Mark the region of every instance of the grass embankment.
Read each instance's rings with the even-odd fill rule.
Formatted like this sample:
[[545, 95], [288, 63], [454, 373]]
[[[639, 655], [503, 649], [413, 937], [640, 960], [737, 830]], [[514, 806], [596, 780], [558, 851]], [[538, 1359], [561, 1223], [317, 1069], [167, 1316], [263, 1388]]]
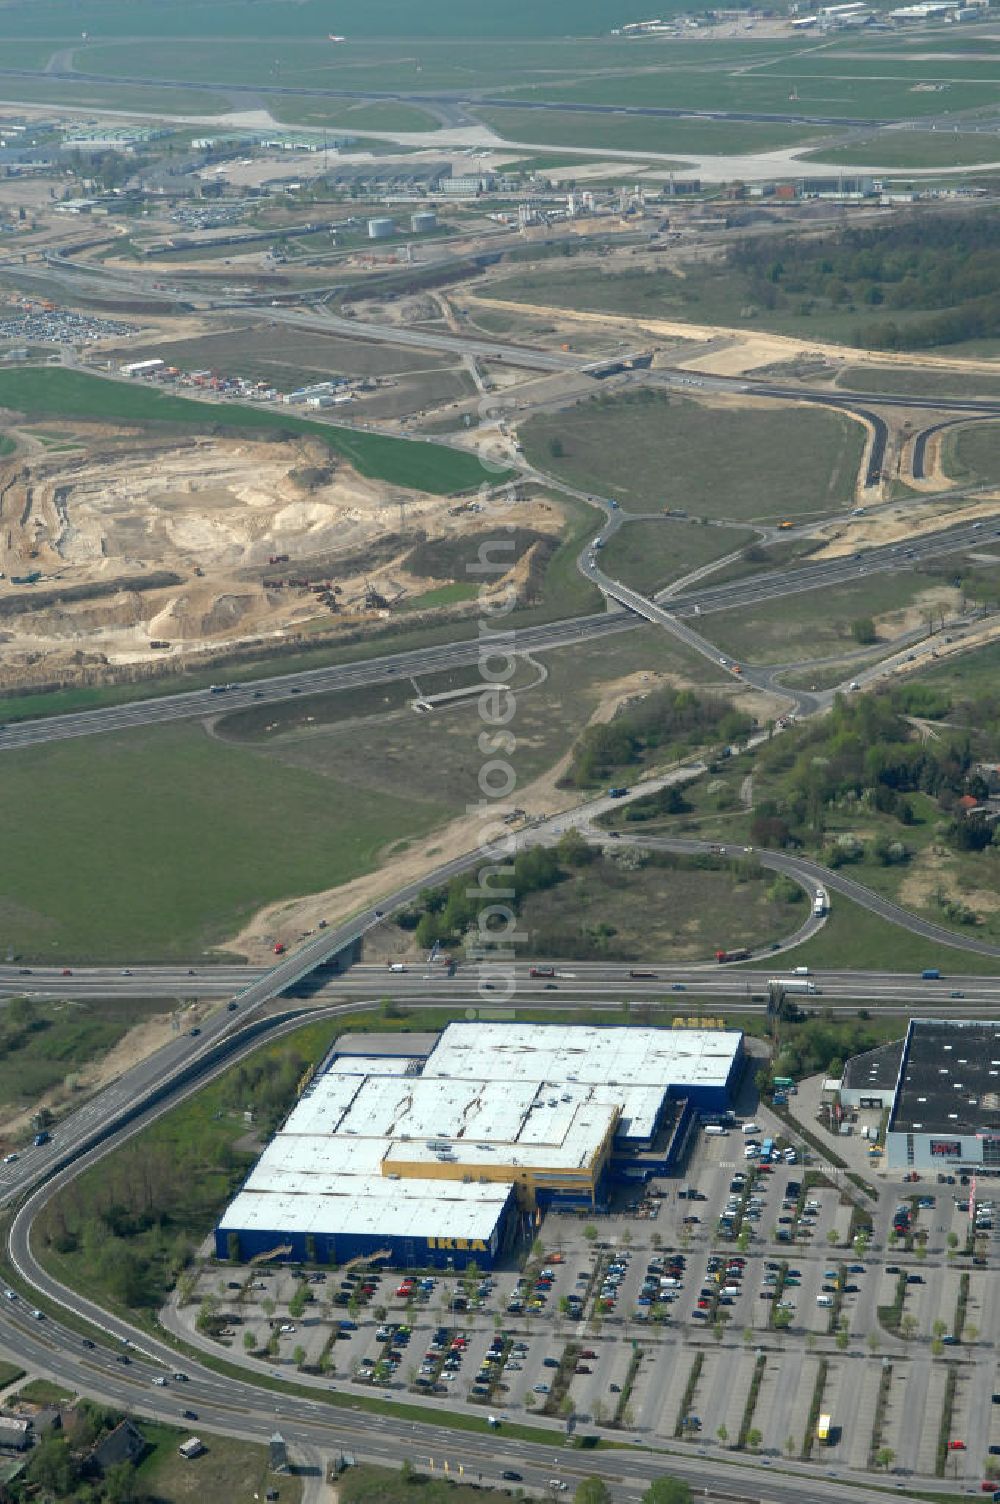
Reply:
[[837, 375], [836, 386], [847, 390], [885, 394], [895, 393], [920, 396], [985, 397], [1000, 397], [1000, 378], [970, 367], [969, 371], [944, 369], [938, 370], [899, 366], [885, 367], [867, 366], [847, 366]]
[[995, 483], [1000, 476], [1000, 424], [989, 422], [978, 422], [948, 431], [944, 434], [941, 459], [943, 469], [956, 483], [964, 485], [979, 480]]
[[279, 766], [259, 751], [214, 740], [194, 722], [168, 725], [5, 752], [5, 860], [0, 882], [0, 908], [6, 941], [18, 956], [50, 961], [192, 959], [202, 956], [266, 903], [339, 884], [373, 867], [386, 843], [427, 831], [441, 820], [444, 808], [431, 794], [413, 799], [405, 790], [359, 806], [357, 791], [335, 775]]
[[478, 1504], [482, 1501], [509, 1501], [510, 1490], [467, 1484], [448, 1477], [436, 1477], [419, 1473], [409, 1478], [400, 1472], [370, 1465], [364, 1465], [349, 1469], [337, 1482], [338, 1504]]
[[[924, 968], [938, 968], [946, 979], [949, 974], [1000, 975], [1000, 958], [992, 958], [924, 938], [879, 917], [833, 890], [830, 914], [821, 931], [789, 953], [795, 964], [808, 964], [813, 969], [841, 969], [847, 960], [852, 969], [913, 972], [918, 975]], [[928, 985], [928, 1001], [942, 998], [932, 982]], [[864, 881], [864, 873], [857, 873], [858, 880]], [[961, 932], [956, 931], [956, 942], [960, 942]]]
[[34, 369], [0, 372], [0, 405], [32, 417], [62, 417], [144, 424], [168, 424], [183, 432], [244, 432], [266, 437], [274, 433], [299, 434], [318, 439], [368, 477], [442, 496], [502, 480], [511, 472], [493, 473], [471, 455], [440, 445], [351, 430], [265, 408], [196, 401], [123, 380], [109, 380], [74, 370]]
[[36, 1104], [40, 1096], [63, 1084], [71, 1093], [78, 1072], [96, 1058], [109, 1052], [130, 1029], [147, 1017], [165, 1011], [166, 1004], [139, 1001], [135, 999], [58, 1001], [14, 998], [0, 1012], [0, 1105], [26, 1109]]
[[665, 505], [694, 517], [777, 523], [788, 518], [823, 517], [853, 498], [865, 437], [863, 426], [838, 414], [805, 409], [719, 408], [649, 390], [621, 397], [595, 397], [567, 411], [534, 417], [519, 432], [530, 462], [583, 489], [604, 491], [629, 512], [661, 512]]

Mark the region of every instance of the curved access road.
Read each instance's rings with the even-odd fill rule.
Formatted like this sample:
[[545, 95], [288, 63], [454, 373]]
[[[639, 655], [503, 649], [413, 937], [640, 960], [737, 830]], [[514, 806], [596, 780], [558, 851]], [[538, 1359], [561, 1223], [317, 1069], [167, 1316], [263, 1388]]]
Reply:
[[[487, 1481], [499, 1481], [500, 1468], [516, 1464], [529, 1484], [544, 1488], [551, 1477], [563, 1479], [571, 1489], [585, 1474], [607, 1477], [617, 1504], [624, 1504], [666, 1471], [685, 1478], [710, 1500], [720, 1486], [724, 1498], [760, 1499], [762, 1488], [771, 1504], [800, 1504], [805, 1494], [817, 1504], [878, 1504], [884, 1493], [874, 1484], [844, 1484], [805, 1465], [790, 1463], [775, 1471], [765, 1459], [727, 1459], [721, 1484], [719, 1459], [690, 1449], [675, 1451], [655, 1437], [656, 1451], [645, 1449], [646, 1436], [612, 1433], [610, 1440], [640, 1442], [640, 1446], [579, 1453], [563, 1450], [563, 1422], [531, 1416], [529, 1437], [506, 1437], [489, 1432], [483, 1414], [456, 1400], [449, 1408], [478, 1417], [478, 1428], [460, 1432], [449, 1428], [437, 1403], [406, 1395], [406, 1418], [392, 1413], [392, 1400], [359, 1414], [353, 1392], [306, 1379], [291, 1393], [282, 1387], [280, 1369], [262, 1369], [255, 1383], [221, 1355], [208, 1366], [201, 1357], [136, 1328], [54, 1278], [37, 1260], [33, 1237], [35, 1220], [56, 1193], [196, 1087], [190, 1084], [175, 1091], [88, 1150], [77, 1153], [19, 1205], [9, 1229], [7, 1254], [16, 1273], [13, 1299], [0, 1301], [0, 1342], [9, 1355], [31, 1369], [121, 1406], [175, 1425], [184, 1423], [184, 1410], [195, 1409], [197, 1429], [264, 1439], [278, 1425], [291, 1449], [347, 1450], [360, 1458], [398, 1465], [404, 1457], [435, 1456]], [[38, 1300], [41, 1316], [33, 1317], [27, 1303]], [[131, 1358], [126, 1367], [117, 1361], [123, 1352]]]

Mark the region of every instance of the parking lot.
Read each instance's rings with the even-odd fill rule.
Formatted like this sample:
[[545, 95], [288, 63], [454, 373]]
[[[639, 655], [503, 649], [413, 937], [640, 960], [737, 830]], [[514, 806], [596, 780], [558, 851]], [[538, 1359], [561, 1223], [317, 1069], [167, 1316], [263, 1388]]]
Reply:
[[[208, 1264], [182, 1318], [192, 1330], [207, 1298], [214, 1311], [214, 1338], [239, 1356], [301, 1380], [406, 1395], [433, 1405], [482, 1406], [499, 1415], [543, 1414], [703, 1448], [729, 1448], [748, 1438], [768, 1458], [787, 1456], [865, 1474], [882, 1448], [898, 1479], [914, 1473], [934, 1477], [950, 1363], [957, 1364], [949, 1433], [964, 1444], [948, 1457], [948, 1476], [977, 1485], [993, 1446], [1000, 1446], [1000, 1379], [991, 1345], [1000, 1338], [1000, 1293], [990, 1269], [947, 1257], [947, 1233], [968, 1229], [968, 1213], [955, 1205], [962, 1188], [934, 1187], [914, 1194], [907, 1236], [887, 1237], [906, 1197], [890, 1188], [882, 1206], [863, 1210], [878, 1227], [877, 1243], [859, 1253], [848, 1242], [853, 1206], [846, 1190], [801, 1153], [764, 1165], [744, 1153], [744, 1134], [699, 1134], [682, 1175], [646, 1186], [642, 1216], [623, 1204], [608, 1215], [549, 1212], [541, 1231], [541, 1252], [492, 1273], [357, 1270], [225, 1269]], [[821, 1382], [820, 1409], [833, 1422], [826, 1443], [808, 1432]], [[976, 1341], [958, 1341], [960, 1307]], [[884, 1324], [895, 1307], [900, 1317], [895, 1334]], [[880, 1392], [885, 1401], [876, 1436]]]

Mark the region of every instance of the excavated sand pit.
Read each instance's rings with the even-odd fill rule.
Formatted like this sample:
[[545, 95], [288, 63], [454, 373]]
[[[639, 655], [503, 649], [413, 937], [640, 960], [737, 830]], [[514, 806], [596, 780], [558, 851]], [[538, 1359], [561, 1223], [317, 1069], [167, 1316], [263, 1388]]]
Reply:
[[[100, 436], [67, 454], [38, 449], [0, 463], [0, 669], [6, 684], [37, 682], [72, 667], [80, 671], [187, 655], [243, 641], [354, 622], [371, 614], [370, 585], [383, 597], [401, 602], [426, 592], [433, 581], [408, 575], [405, 558], [416, 541], [482, 530], [475, 508], [370, 482], [308, 437], [270, 443], [222, 438], [152, 441], [139, 436], [121, 440]], [[505, 511], [504, 521], [554, 533], [562, 523], [558, 511], [539, 502], [515, 504]], [[325, 603], [300, 582], [329, 581], [337, 590]]]

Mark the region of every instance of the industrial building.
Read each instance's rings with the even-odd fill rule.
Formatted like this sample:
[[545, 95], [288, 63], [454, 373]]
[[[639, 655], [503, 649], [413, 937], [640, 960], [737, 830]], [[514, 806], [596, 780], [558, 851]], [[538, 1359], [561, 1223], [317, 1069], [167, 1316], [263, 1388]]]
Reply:
[[919, 1018], [911, 1020], [904, 1039], [854, 1058], [846, 1066], [840, 1094], [842, 1107], [880, 1107], [888, 1111], [884, 1164], [888, 1170], [1000, 1174], [1000, 1021]]
[[601, 1209], [615, 1181], [646, 1178], [673, 1168], [697, 1118], [726, 1114], [743, 1062], [742, 1034], [727, 1031], [572, 1027], [477, 1022], [450, 1024], [426, 1056], [336, 1055], [317, 1073], [216, 1227], [217, 1256], [242, 1260], [265, 1255], [341, 1263], [377, 1255], [397, 1266], [488, 1267], [533, 1230], [546, 1206]]

